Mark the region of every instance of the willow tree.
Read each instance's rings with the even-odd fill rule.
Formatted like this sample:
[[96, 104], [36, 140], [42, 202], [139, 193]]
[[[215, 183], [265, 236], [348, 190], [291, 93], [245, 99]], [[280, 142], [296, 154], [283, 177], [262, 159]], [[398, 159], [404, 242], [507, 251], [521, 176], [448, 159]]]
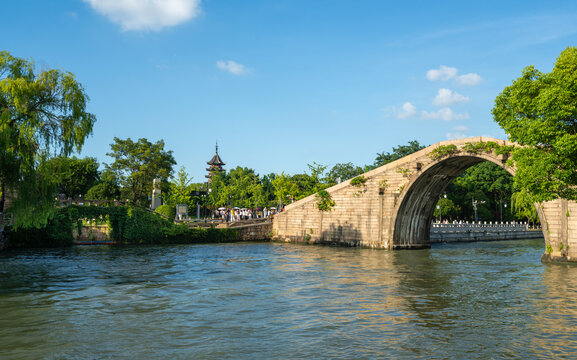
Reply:
[[495, 120], [505, 131], [511, 140], [522, 146], [513, 151], [512, 158], [515, 162], [516, 170], [514, 181], [516, 189], [527, 191], [531, 198], [538, 202], [561, 198], [577, 201], [577, 48], [569, 47], [559, 55], [552, 72], [543, 73], [530, 66], [524, 69], [521, 76], [499, 94], [495, 101], [495, 105], [492, 111]]
[[80, 151], [86, 138], [91, 134], [96, 117], [85, 110], [89, 99], [81, 85], [72, 73], [56, 70], [37, 71], [32, 61], [12, 56], [9, 52], [0, 51], [0, 186], [2, 193], [0, 200], [0, 211], [4, 212], [6, 189], [14, 196], [11, 208], [15, 221], [15, 227], [42, 227], [53, 214], [54, 185], [46, 160], [53, 155], [68, 156], [74, 151]]

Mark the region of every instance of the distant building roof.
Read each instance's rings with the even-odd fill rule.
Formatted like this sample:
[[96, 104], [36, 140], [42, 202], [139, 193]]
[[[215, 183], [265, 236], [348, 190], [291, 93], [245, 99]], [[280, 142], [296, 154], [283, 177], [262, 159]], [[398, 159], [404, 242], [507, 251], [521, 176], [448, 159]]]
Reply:
[[218, 152], [218, 144], [216, 144], [216, 150], [215, 154], [207, 164], [210, 165], [209, 168], [205, 169], [210, 173], [204, 177], [211, 179], [213, 173], [215, 172], [219, 172], [223, 171], [222, 166], [226, 165], [222, 160], [219, 155]]
[[215, 154], [209, 162], [206, 163], [209, 165], [222, 166], [226, 165], [222, 160], [219, 155], [218, 153], [218, 149], [217, 147], [217, 151]]

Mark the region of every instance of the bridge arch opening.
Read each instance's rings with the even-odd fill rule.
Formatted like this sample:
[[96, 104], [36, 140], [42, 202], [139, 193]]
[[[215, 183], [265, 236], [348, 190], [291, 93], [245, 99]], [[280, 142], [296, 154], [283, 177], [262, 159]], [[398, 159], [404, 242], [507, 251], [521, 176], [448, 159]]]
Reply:
[[478, 155], [456, 155], [435, 163], [422, 170], [422, 173], [407, 185], [405, 193], [401, 195], [400, 204], [394, 220], [393, 239], [392, 248], [397, 249], [426, 248], [430, 246], [430, 229], [436, 204], [440, 196], [451, 182], [467, 169], [483, 162], [490, 161], [502, 167], [514, 176], [514, 170], [504, 164], [503, 160], [497, 157]]

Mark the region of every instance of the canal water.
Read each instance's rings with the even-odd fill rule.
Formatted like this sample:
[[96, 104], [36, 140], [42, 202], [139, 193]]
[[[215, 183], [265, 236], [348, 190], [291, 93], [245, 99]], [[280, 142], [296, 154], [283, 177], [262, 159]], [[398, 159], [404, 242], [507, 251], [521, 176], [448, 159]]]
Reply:
[[132, 247], [81, 246], [65, 249], [11, 251], [0, 253], [0, 359], [403, 359], [426, 358], [486, 359], [495, 358], [530, 359], [576, 358], [577, 354], [577, 266], [542, 264], [543, 240], [515, 241], [436, 245], [430, 250], [394, 251], [271, 243], [246, 243], [182, 246]]

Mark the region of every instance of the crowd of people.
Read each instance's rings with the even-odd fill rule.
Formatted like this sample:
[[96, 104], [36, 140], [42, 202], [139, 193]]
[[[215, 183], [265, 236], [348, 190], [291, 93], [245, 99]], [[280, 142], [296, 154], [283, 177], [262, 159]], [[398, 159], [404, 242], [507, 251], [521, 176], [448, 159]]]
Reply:
[[[273, 207], [269, 208], [265, 207], [262, 209], [258, 208], [253, 210], [253, 209], [242, 208], [235, 207], [231, 208], [221, 207], [214, 211], [213, 215], [215, 219], [220, 219], [224, 222], [232, 222], [244, 220], [248, 220], [266, 218], [270, 217], [278, 212], [277, 208]], [[283, 209], [279, 210], [283, 212]]]

